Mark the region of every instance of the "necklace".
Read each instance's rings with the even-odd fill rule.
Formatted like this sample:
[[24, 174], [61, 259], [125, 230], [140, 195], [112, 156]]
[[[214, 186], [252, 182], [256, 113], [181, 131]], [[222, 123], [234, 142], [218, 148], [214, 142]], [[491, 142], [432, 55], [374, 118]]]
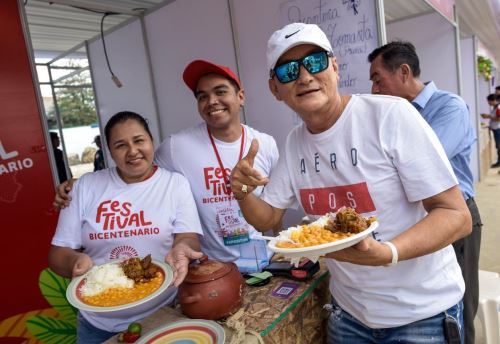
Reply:
[[[226, 189], [230, 195], [231, 192], [230, 183], [230, 182], [225, 168], [223, 164], [217, 148], [214, 141], [213, 137], [208, 126], [207, 127], [207, 131], [215, 154], [220, 168], [222, 172], [225, 185], [226, 185]], [[242, 159], [244, 146], [245, 137], [245, 133], [244, 126], [241, 126], [241, 139], [240, 148], [238, 161]]]

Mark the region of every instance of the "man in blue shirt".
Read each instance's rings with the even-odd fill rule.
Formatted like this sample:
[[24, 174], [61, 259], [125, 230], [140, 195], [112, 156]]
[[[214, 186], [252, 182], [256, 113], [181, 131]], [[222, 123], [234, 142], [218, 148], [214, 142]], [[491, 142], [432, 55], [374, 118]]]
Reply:
[[374, 50], [368, 57], [370, 64], [370, 79], [372, 83], [372, 93], [398, 96], [406, 99], [413, 104], [436, 133], [443, 146], [458, 180], [461, 191], [472, 215], [473, 230], [470, 235], [457, 241], [453, 244], [466, 286], [464, 298], [464, 313], [465, 343], [474, 343], [474, 320], [478, 306], [478, 266], [481, 236], [481, 219], [474, 198], [473, 176], [469, 166], [471, 149], [476, 139], [469, 117], [469, 111], [463, 99], [455, 94], [437, 89], [434, 82], [423, 83], [419, 78], [420, 74], [419, 60], [414, 46], [408, 42], [392, 42]]

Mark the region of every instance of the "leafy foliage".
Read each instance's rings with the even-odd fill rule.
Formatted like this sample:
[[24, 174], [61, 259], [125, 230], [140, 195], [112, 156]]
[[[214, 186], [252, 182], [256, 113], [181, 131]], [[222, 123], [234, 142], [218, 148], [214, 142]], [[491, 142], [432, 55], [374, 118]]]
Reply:
[[478, 70], [480, 74], [482, 74], [487, 81], [491, 80], [492, 76], [492, 71], [493, 65], [492, 61], [488, 58], [482, 56], [478, 56], [477, 60]]
[[66, 298], [66, 290], [70, 282], [69, 279], [59, 276], [49, 269], [44, 269], [40, 275], [39, 280], [39, 284], [42, 294], [50, 305], [60, 313], [63, 318], [67, 321], [76, 323], [76, 318], [77, 310], [73, 306], [69, 304]]
[[76, 342], [76, 325], [67, 321], [56, 319], [52, 317], [40, 316], [35, 316], [30, 318], [26, 321], [26, 325], [29, 331], [42, 342], [46, 344], [62, 344], [66, 343], [71, 344]]
[[70, 280], [56, 274], [49, 269], [44, 269], [40, 275], [39, 280], [39, 284], [42, 294], [49, 303], [57, 310], [64, 320], [60, 320], [53, 317], [39, 315], [29, 318], [26, 322], [26, 326], [31, 334], [46, 344], [73, 343], [76, 341], [76, 318], [77, 310], [73, 306], [69, 304], [66, 298], [66, 290], [69, 284]]
[[[63, 127], [85, 126], [97, 122], [97, 116], [95, 107], [93, 90], [91, 86], [90, 73], [86, 70], [69, 77], [56, 84], [57, 88], [55, 88], [56, 99]], [[49, 123], [49, 129], [57, 128], [55, 113], [55, 107], [46, 112]], [[80, 67], [76, 62], [69, 62], [67, 65], [76, 69]]]

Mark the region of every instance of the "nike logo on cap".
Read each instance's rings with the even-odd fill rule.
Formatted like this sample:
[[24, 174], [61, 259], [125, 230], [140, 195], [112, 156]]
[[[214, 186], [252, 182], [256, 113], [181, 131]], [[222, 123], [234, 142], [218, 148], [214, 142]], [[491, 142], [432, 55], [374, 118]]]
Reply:
[[285, 35], [285, 39], [286, 39], [294, 35], [300, 31], [300, 29], [290, 34]]

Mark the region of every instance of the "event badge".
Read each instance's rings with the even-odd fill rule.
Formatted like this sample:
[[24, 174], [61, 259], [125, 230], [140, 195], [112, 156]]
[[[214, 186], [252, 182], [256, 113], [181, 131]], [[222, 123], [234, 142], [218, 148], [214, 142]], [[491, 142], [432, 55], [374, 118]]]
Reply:
[[225, 246], [240, 245], [238, 244], [246, 243], [250, 241], [248, 229], [248, 225], [242, 216], [239, 216], [238, 210], [231, 208], [223, 208], [218, 211], [217, 216], [218, 223], [221, 230], [222, 235]]

